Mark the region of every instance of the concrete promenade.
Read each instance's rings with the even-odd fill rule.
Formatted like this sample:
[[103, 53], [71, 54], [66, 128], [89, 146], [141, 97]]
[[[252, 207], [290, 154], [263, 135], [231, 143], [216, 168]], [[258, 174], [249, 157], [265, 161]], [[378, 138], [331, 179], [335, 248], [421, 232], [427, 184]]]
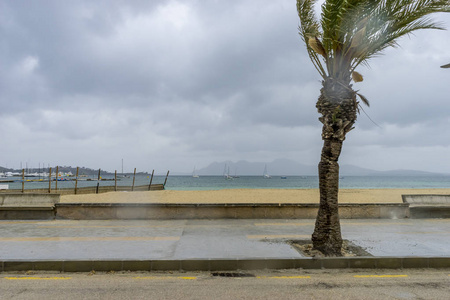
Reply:
[[191, 270], [211, 271], [216, 270], [279, 269], [300, 268], [309, 269], [332, 268], [450, 268], [450, 219], [350, 219], [341, 221], [343, 238], [364, 249], [373, 256], [341, 258], [314, 258], [304, 257], [291, 246], [287, 241], [309, 239], [314, 227], [314, 219], [219, 219], [209, 220], [187, 219], [185, 220], [46, 220], [36, 221], [28, 220], [0, 220], [0, 272], [37, 270], [60, 271], [120, 271]]

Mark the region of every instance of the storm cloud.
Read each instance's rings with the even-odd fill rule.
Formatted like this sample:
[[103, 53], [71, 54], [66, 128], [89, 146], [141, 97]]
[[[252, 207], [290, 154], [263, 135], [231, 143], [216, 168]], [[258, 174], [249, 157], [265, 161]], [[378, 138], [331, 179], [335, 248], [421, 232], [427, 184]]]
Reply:
[[[189, 1], [57, 1], [35, 1], [7, 0], [0, 3], [0, 132], [1, 147], [0, 166], [19, 168], [20, 161], [36, 166], [40, 163], [91, 167], [109, 170], [119, 169], [122, 157], [128, 169], [190, 171], [216, 161], [229, 160], [272, 161], [278, 158], [288, 158], [307, 164], [316, 164], [319, 160], [321, 144], [321, 128], [315, 106], [320, 88], [320, 78], [310, 62], [297, 31], [299, 23], [294, 0]], [[361, 112], [355, 130], [350, 133], [345, 143], [341, 162], [381, 170], [401, 168], [450, 173], [450, 162], [447, 158], [450, 148], [450, 71], [438, 67], [450, 61], [450, 31], [423, 31], [400, 41], [402, 48], [386, 50], [385, 54], [370, 61], [370, 68], [361, 67], [357, 70], [364, 75], [365, 81], [354, 86], [371, 101], [371, 107]], [[434, 17], [450, 30], [450, 15], [440, 14]]]

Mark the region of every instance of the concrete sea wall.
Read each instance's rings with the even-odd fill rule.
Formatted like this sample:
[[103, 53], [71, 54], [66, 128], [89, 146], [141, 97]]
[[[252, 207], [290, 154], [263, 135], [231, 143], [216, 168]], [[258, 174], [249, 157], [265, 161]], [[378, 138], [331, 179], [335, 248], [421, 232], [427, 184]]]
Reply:
[[[123, 204], [119, 203], [99, 204], [73, 204], [75, 203], [66, 204], [60, 203], [56, 205], [56, 214], [57, 218], [69, 219], [194, 219], [260, 219], [264, 218], [269, 219], [312, 219], [316, 218], [318, 208], [318, 204], [223, 204]], [[408, 204], [348, 204], [339, 206], [340, 217], [343, 219], [398, 218], [405, 218], [409, 217]]]
[[[292, 203], [278, 204], [272, 203], [258, 204], [185, 204], [151, 203], [59, 203], [60, 194], [41, 194], [1, 193], [0, 198], [0, 219], [71, 219], [75, 220], [90, 219], [96, 220], [109, 219], [252, 219], [315, 219], [319, 204], [304, 204]], [[450, 218], [450, 195], [402, 195], [404, 203], [396, 204], [383, 203], [377, 204], [339, 204], [339, 212], [341, 219], [372, 219], [431, 218]]]

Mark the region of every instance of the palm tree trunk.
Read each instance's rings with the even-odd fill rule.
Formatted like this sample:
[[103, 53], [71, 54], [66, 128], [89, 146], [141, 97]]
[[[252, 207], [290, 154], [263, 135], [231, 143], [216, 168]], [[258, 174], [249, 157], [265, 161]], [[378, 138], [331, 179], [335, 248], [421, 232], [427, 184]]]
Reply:
[[327, 256], [342, 256], [342, 240], [338, 208], [339, 172], [339, 166], [338, 161], [341, 151], [343, 142], [348, 132], [353, 129], [353, 125], [356, 120], [357, 104], [355, 92], [351, 89], [351, 85], [342, 83], [332, 78], [327, 78], [323, 83], [323, 87], [319, 98], [316, 105], [318, 112], [323, 115], [318, 119], [323, 123], [322, 138], [324, 141], [320, 162], [318, 167], [319, 173], [320, 204], [315, 226], [314, 232], [312, 236], [313, 249], [318, 250]]
[[328, 256], [341, 256], [342, 241], [338, 206], [339, 168], [338, 160], [342, 145], [342, 141], [328, 139], [324, 141], [321, 159], [318, 167], [319, 172], [320, 205], [316, 221], [315, 228], [312, 239], [314, 249], [318, 250]]

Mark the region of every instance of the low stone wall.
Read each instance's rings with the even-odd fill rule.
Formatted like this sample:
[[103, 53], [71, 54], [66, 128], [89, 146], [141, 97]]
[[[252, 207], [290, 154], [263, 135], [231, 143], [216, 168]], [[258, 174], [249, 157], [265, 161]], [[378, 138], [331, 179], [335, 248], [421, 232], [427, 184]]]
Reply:
[[425, 205], [441, 205], [443, 204], [450, 205], [450, 195], [429, 194], [427, 195], [402, 195], [402, 199], [404, 203], [414, 204]]
[[430, 194], [426, 195], [422, 195], [402, 195], [402, 199], [404, 203], [408, 203], [410, 207], [410, 217], [418, 219], [429, 218], [450, 218], [450, 195]]
[[53, 206], [39, 207], [16, 207], [0, 206], [0, 220], [51, 220], [55, 219], [55, 210]]
[[60, 194], [49, 194], [27, 193], [2, 193], [0, 196], [0, 207], [52, 207], [59, 202], [60, 198]]
[[59, 202], [60, 198], [60, 194], [37, 194], [7, 193], [2, 193], [0, 196], [0, 220], [46, 220], [55, 218], [55, 204]]
[[[56, 206], [56, 217], [66, 219], [178, 219], [294, 219], [316, 219], [318, 208], [318, 204], [219, 204], [123, 204], [117, 203], [99, 204], [87, 203], [89, 204], [59, 203]], [[409, 217], [409, 208], [408, 204], [347, 204], [339, 206], [339, 214], [342, 219], [359, 219], [382, 218], [390, 219], [405, 218]]]
[[[316, 219], [319, 204], [275, 204], [271, 203], [263, 204], [178, 204], [142, 203], [59, 203], [60, 194], [16, 193], [0, 193], [0, 219], [49, 219], [53, 218], [74, 219], [193, 219]], [[390, 219], [413, 218], [450, 218], [450, 199], [450, 195], [402, 195], [404, 204], [340, 204], [339, 209], [340, 219], [366, 219], [377, 218]]]
[[411, 218], [417, 219], [436, 218], [450, 218], [450, 205], [426, 205], [428, 206], [420, 205], [411, 205], [409, 209], [410, 209], [410, 214]]

